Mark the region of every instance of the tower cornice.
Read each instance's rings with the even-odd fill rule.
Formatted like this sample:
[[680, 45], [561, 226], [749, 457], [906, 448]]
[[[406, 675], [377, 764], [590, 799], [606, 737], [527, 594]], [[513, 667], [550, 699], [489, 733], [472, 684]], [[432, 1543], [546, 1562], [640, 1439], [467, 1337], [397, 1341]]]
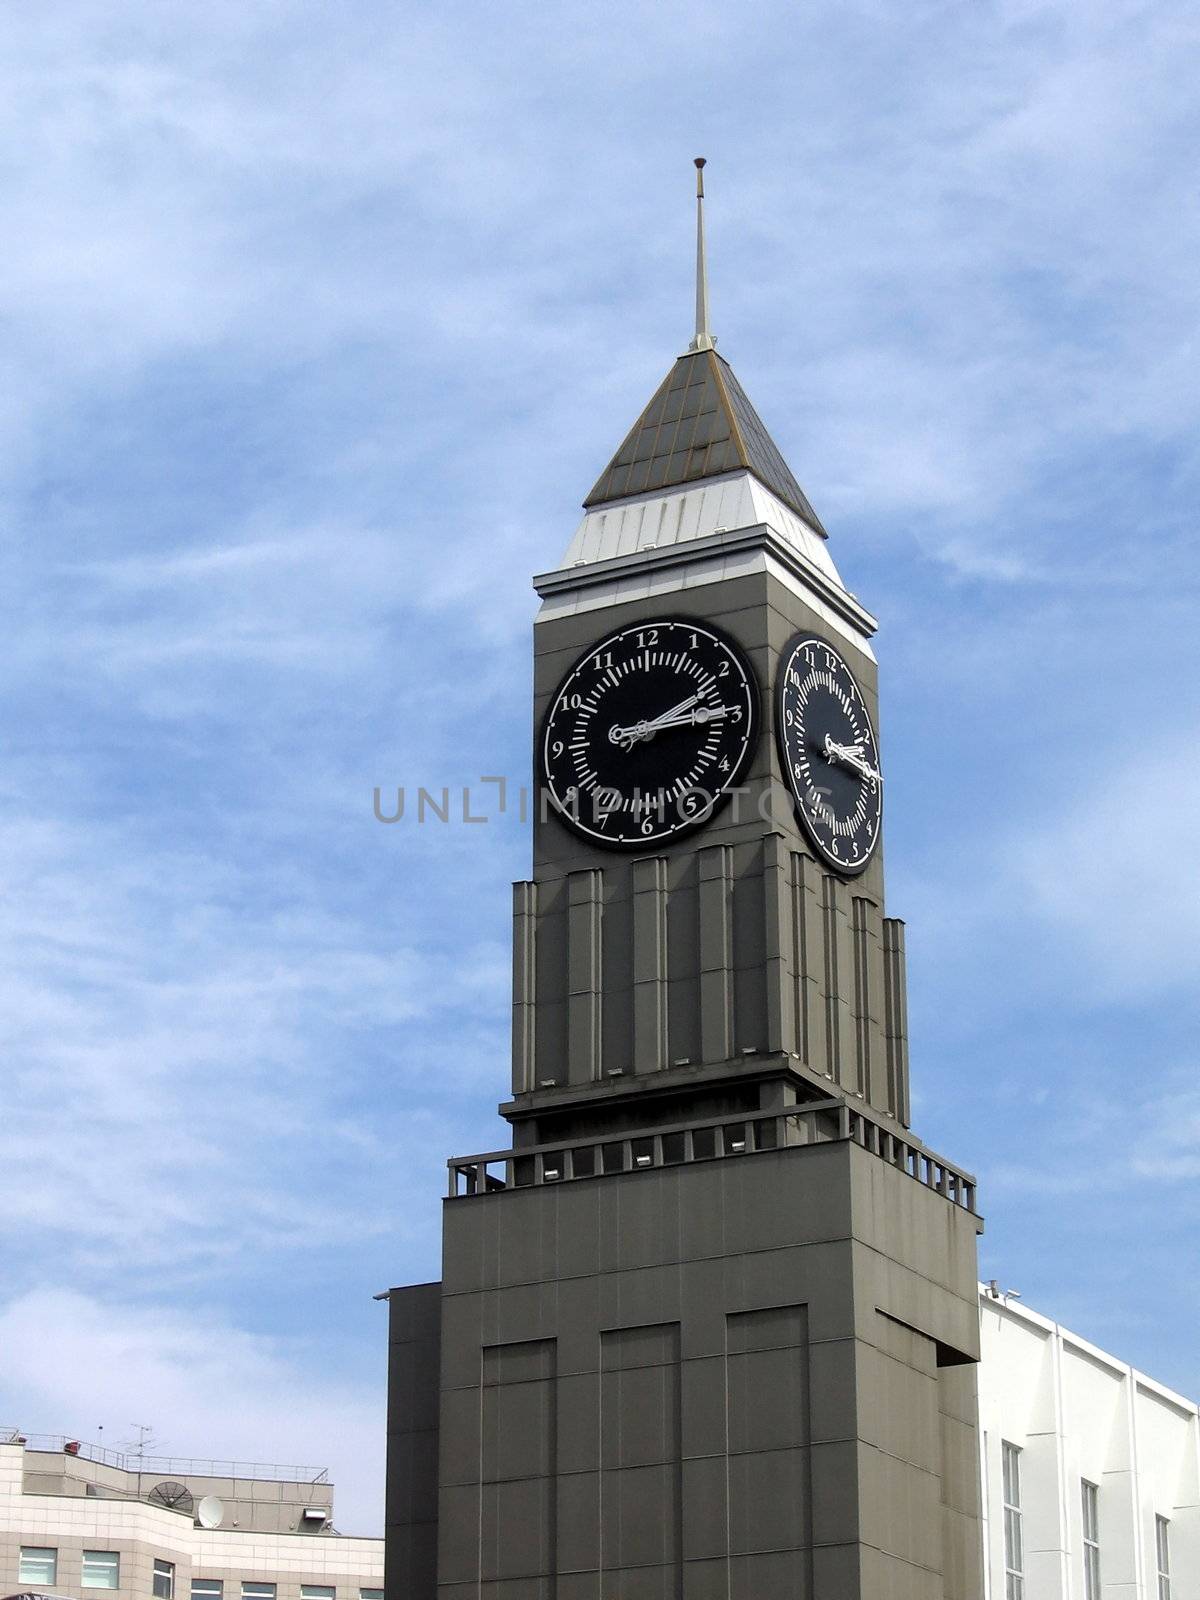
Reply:
[[714, 578], [727, 575], [723, 564], [730, 558], [760, 552], [808, 595], [830, 609], [842, 624], [849, 624], [862, 645], [877, 632], [877, 619], [815, 562], [765, 522], [737, 529], [722, 530], [670, 546], [645, 548], [630, 553], [550, 571], [533, 578], [534, 591], [552, 608], [553, 603], [575, 595], [580, 601], [577, 609], [591, 609], [591, 605], [610, 605], [621, 597], [614, 584], [625, 584], [631, 598], [651, 593], [654, 576], [691, 569], [686, 575], [697, 579], [705, 567], [712, 567]]

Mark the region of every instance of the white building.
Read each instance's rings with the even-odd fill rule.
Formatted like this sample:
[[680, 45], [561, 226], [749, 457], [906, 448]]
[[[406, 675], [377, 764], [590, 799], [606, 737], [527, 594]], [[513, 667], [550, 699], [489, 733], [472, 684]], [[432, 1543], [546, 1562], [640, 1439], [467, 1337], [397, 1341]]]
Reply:
[[323, 1472], [245, 1464], [132, 1458], [66, 1438], [28, 1439], [0, 1431], [0, 1483], [0, 1595], [34, 1592], [101, 1600], [383, 1600], [383, 1539], [339, 1536], [333, 1528], [333, 1487]]
[[979, 1373], [986, 1600], [1200, 1600], [1200, 1426], [1195, 1405], [1045, 1317], [986, 1288], [981, 1291], [982, 1358]]

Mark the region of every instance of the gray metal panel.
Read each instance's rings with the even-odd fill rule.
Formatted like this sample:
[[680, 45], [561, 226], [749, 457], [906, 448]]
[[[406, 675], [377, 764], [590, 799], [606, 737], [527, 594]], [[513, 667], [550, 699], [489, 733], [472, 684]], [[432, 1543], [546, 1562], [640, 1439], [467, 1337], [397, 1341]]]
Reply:
[[732, 848], [726, 844], [698, 850], [699, 879], [698, 894], [699, 932], [700, 1060], [706, 1062], [727, 1060], [733, 1052], [732, 905]]
[[530, 882], [518, 882], [513, 885], [513, 1013], [512, 1021], [513, 1065], [512, 1077], [514, 1094], [534, 1089], [536, 1078], [536, 966], [537, 884]]
[[806, 1064], [816, 1073], [833, 1076], [833, 1068], [828, 1048], [827, 1022], [825, 1016], [825, 932], [822, 878], [816, 862], [807, 852], [793, 850], [791, 854], [793, 895], [794, 956], [793, 964], [794, 1005], [797, 1022], [797, 1051]]
[[608, 871], [603, 872], [599, 888], [601, 906], [600, 1027], [601, 1046], [598, 1079], [607, 1079], [611, 1073], [630, 1074], [633, 1068], [634, 1046], [634, 894], [631, 874]]
[[600, 872], [594, 868], [572, 873], [568, 879], [567, 958], [568, 1017], [566, 1074], [555, 1074], [559, 1082], [586, 1083], [597, 1081], [601, 1075], [602, 901]]
[[854, 1055], [853, 1018], [850, 1001], [853, 990], [853, 942], [849, 919], [850, 892], [844, 882], [830, 872], [822, 876], [821, 903], [822, 909], [823, 991], [825, 1034], [825, 1056], [827, 1068], [842, 1087], [852, 1092], [861, 1092], [857, 1080], [857, 1065]]
[[732, 850], [730, 896], [730, 949], [732, 997], [731, 1055], [750, 1051], [763, 1052], [768, 1048], [767, 958], [768, 942], [768, 910], [765, 899], [763, 841], [737, 844]]
[[851, 906], [854, 976], [852, 994], [852, 1005], [854, 1029], [854, 1049], [857, 1091], [874, 1104], [873, 1064], [876, 1051], [877, 1024], [873, 1013], [877, 1003], [874, 985], [878, 977], [876, 962], [878, 939], [871, 913], [877, 911], [872, 902], [860, 896], [853, 896]]
[[884, 975], [885, 985], [885, 1018], [884, 1029], [890, 1091], [895, 1096], [894, 1114], [906, 1128], [910, 1123], [905, 946], [903, 922], [885, 917], [883, 924]]
[[798, 1054], [796, 1019], [795, 935], [790, 877], [791, 864], [786, 842], [780, 834], [772, 833], [763, 841], [762, 896], [763, 920], [763, 998], [764, 1048], [770, 1052], [784, 1051]]
[[437, 1593], [436, 1539], [439, 1508], [438, 1484], [440, 1356], [442, 1285], [435, 1283], [393, 1289], [389, 1295], [388, 1438], [385, 1502], [385, 1592], [388, 1600], [434, 1600]]
[[600, 1571], [603, 1590], [614, 1573], [619, 1581], [632, 1568], [656, 1568], [655, 1581], [678, 1582], [682, 1542], [682, 1501], [680, 1419], [680, 1347], [678, 1323], [601, 1330], [600, 1334], [601, 1382], [600, 1431]]
[[699, 1062], [703, 1057], [700, 1023], [700, 964], [698, 886], [698, 860], [694, 853], [668, 857], [667, 939], [669, 1060], [672, 1064], [680, 1061]]
[[634, 861], [632, 869], [633, 1069], [636, 1073], [657, 1072], [668, 1066], [668, 1059], [667, 864], [663, 857]]
[[482, 1583], [551, 1577], [557, 1569], [556, 1527], [557, 1425], [556, 1348], [553, 1340], [542, 1338], [485, 1346], [481, 1349], [479, 1578]]

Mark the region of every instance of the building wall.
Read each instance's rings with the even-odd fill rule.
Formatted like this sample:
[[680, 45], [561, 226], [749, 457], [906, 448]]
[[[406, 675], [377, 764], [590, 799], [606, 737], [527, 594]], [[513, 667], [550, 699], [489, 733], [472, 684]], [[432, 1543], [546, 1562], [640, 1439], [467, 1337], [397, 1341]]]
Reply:
[[1200, 1594], [1200, 1430], [1196, 1406], [1067, 1330], [1013, 1301], [996, 1300], [985, 1289], [981, 1294], [980, 1430], [984, 1491], [986, 1600], [1006, 1600], [1002, 1455], [1005, 1440], [1019, 1449], [1026, 1600], [1084, 1600], [1082, 1481], [1098, 1486], [1101, 1600], [1159, 1600], [1155, 1517], [1168, 1518], [1172, 1600], [1195, 1600]]
[[785, 1600], [977, 1600], [979, 1593], [977, 1450], [972, 1365], [976, 1355], [975, 1216], [858, 1145], [845, 1140], [478, 1194], [446, 1202], [442, 1291], [439, 1564], [419, 1588], [390, 1573], [389, 1600], [660, 1600], [667, 1596]]
[[[285, 1469], [240, 1464], [233, 1476], [234, 1463], [204, 1462], [209, 1471], [193, 1470], [201, 1464], [147, 1456], [142, 1467], [124, 1466], [83, 1453], [71, 1454], [61, 1448], [47, 1449], [32, 1441], [25, 1445], [24, 1485], [27, 1492], [54, 1495], [94, 1496], [144, 1500], [157, 1483], [167, 1480], [183, 1482], [197, 1504], [207, 1495], [220, 1499], [223, 1509], [222, 1528], [251, 1531], [320, 1533], [324, 1523], [300, 1528], [304, 1507], [331, 1511], [335, 1489], [327, 1474], [305, 1469], [290, 1469], [307, 1474], [302, 1477], [281, 1476]], [[266, 1477], [253, 1475], [268, 1469], [275, 1475]], [[116, 1459], [130, 1461], [114, 1452]]]
[[[21, 1546], [49, 1547], [59, 1552], [54, 1593], [100, 1600], [148, 1600], [153, 1594], [153, 1563], [158, 1558], [175, 1564], [174, 1600], [189, 1600], [192, 1578], [220, 1579], [224, 1585], [223, 1600], [240, 1600], [243, 1581], [274, 1582], [277, 1600], [299, 1600], [302, 1583], [335, 1588], [335, 1600], [360, 1600], [360, 1590], [383, 1587], [383, 1539], [231, 1529], [205, 1530], [194, 1525], [192, 1516], [132, 1499], [24, 1492], [24, 1446], [4, 1443], [0, 1448], [0, 1593], [10, 1594], [31, 1586], [18, 1581]], [[116, 1551], [120, 1557], [120, 1582], [118, 1590], [82, 1590], [80, 1582], [83, 1550]]]

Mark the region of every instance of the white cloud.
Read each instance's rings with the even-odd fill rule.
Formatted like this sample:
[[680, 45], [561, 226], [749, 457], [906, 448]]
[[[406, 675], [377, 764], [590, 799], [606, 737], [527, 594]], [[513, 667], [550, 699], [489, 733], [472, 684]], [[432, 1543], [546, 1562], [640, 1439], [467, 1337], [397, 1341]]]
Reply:
[[[423, 1066], [410, 1052], [423, 1027], [453, 1013], [461, 1036], [482, 1026], [505, 992], [507, 974], [492, 947], [469, 938], [448, 959], [398, 943], [393, 911], [367, 925], [319, 907], [307, 891], [240, 856], [236, 861], [147, 840], [115, 825], [73, 826], [15, 818], [0, 833], [0, 868], [7, 886], [0, 917], [6, 1124], [21, 1129], [0, 1172], [0, 1231], [45, 1243], [73, 1275], [188, 1279], [219, 1266], [233, 1272], [240, 1258], [326, 1248], [390, 1230], [401, 1236], [405, 1185], [425, 1177], [430, 1136], [451, 1137], [444, 1118], [425, 1112], [401, 1121], [390, 1102]], [[383, 1050], [392, 1062], [385, 1097], [371, 1065]], [[300, 1176], [317, 1169], [323, 1178], [316, 1189]], [[405, 1174], [385, 1187], [386, 1171]], [[469, 1056], [457, 1070], [477, 1070]]]
[[1145, 1131], [1138, 1136], [1133, 1147], [1133, 1170], [1140, 1179], [1160, 1184], [1190, 1181], [1200, 1177], [1200, 1090], [1196, 1086], [1197, 1073], [1194, 1063], [1188, 1070], [1164, 1075], [1162, 1090], [1150, 1097], [1144, 1109]]
[[383, 1529], [383, 1463], [385, 1432], [386, 1307], [369, 1308], [377, 1318], [378, 1382], [349, 1382], [327, 1374], [314, 1383], [314, 1373], [327, 1365], [298, 1330], [285, 1339], [252, 1333], [210, 1313], [87, 1295], [58, 1288], [38, 1288], [0, 1304], [0, 1346], [4, 1351], [3, 1393], [4, 1421], [29, 1432], [64, 1433], [98, 1443], [97, 1424], [103, 1427], [102, 1443], [113, 1447], [130, 1435], [130, 1419], [153, 1425], [162, 1455], [328, 1467], [335, 1486], [335, 1522], [341, 1532], [381, 1536]]
[[1194, 986], [1200, 974], [1200, 738], [1194, 727], [1144, 729], [1142, 750], [1131, 759], [1124, 755], [1092, 780], [1075, 804], [1059, 809], [1024, 842], [1013, 845], [1015, 876], [1023, 892], [1020, 901], [1070, 937], [1091, 973], [1091, 984], [1111, 998], [1153, 996], [1180, 985]]

